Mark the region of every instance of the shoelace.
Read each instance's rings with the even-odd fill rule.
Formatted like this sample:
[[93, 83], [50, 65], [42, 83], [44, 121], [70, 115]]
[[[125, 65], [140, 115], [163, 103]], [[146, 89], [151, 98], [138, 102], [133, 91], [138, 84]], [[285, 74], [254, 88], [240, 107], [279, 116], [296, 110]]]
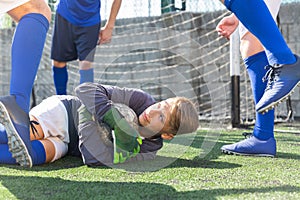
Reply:
[[280, 65], [276, 65], [272, 66], [273, 65], [268, 65], [264, 67], [266, 68], [264, 69], [268, 70], [262, 80], [264, 82], [268, 80], [268, 81], [265, 91], [269, 90], [269, 88], [270, 90], [273, 84], [276, 80], [275, 81], [275, 76], [280, 74], [281, 71], [279, 70], [281, 67]]
[[39, 125], [39, 123], [37, 121], [33, 120], [31, 120], [30, 123], [30, 127], [35, 138], [37, 133], [38, 136], [40, 136], [35, 126], [33, 125]]
[[246, 139], [252, 137], [253, 135], [253, 133], [245, 132], [242, 133], [242, 134]]

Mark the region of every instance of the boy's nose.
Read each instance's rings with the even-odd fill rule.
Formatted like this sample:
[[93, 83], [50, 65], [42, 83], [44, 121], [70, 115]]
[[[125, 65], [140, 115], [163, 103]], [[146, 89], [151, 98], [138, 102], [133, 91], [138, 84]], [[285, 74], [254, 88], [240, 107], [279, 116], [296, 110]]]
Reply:
[[150, 116], [152, 116], [158, 112], [158, 109], [152, 109], [149, 113]]

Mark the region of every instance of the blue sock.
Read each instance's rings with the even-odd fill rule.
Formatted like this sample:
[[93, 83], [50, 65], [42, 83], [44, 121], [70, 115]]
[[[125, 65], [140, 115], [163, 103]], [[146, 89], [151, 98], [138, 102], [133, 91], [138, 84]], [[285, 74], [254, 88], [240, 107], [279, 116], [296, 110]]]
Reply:
[[56, 94], [59, 95], [66, 95], [67, 93], [67, 89], [68, 75], [67, 66], [60, 68], [54, 66], [52, 67], [53, 73], [53, 78], [56, 91]]
[[33, 159], [32, 157], [33, 161], [33, 165], [37, 165], [44, 164], [46, 160], [46, 154], [43, 144], [38, 140], [35, 140], [31, 141], [31, 142], [34, 154]]
[[1, 124], [0, 125], [0, 144], [7, 144], [8, 142], [7, 135], [5, 127]]
[[265, 48], [269, 63], [270, 65], [279, 64], [291, 64], [297, 62], [295, 57], [287, 45], [267, 7], [263, 0], [225, 0], [225, 6], [236, 15], [246, 28], [258, 38]]
[[80, 85], [81, 83], [90, 82], [94, 82], [94, 69], [92, 68], [85, 70], [79, 70], [80, 78]]
[[49, 26], [49, 22], [43, 15], [35, 13], [31, 13], [22, 17], [18, 24], [16, 28], [12, 45], [12, 66], [11, 73], [10, 90], [10, 94], [16, 96], [16, 101], [21, 108], [27, 113], [29, 112], [30, 104], [30, 97], [33, 85], [42, 55], [45, 40], [46, 36]]
[[[33, 165], [37, 165], [44, 164], [46, 160], [46, 155], [44, 147], [42, 143], [38, 140], [34, 140], [31, 142], [34, 154], [33, 163]], [[0, 144], [0, 163], [3, 164], [17, 164], [15, 159], [13, 158], [11, 153], [7, 144]]]
[[[264, 93], [265, 88], [267, 83], [262, 81], [263, 76], [265, 75], [266, 71], [264, 68], [264, 66], [268, 65], [268, 61], [265, 52], [261, 52], [257, 54], [256, 54], [245, 59], [244, 60], [245, 65], [247, 69], [251, 83], [252, 90], [255, 104], [258, 103], [258, 102]], [[257, 112], [256, 113], [256, 119], [253, 134], [255, 137], [261, 140], [267, 140], [272, 137], [274, 137], [274, 110], [271, 110], [265, 114], [261, 114]]]
[[10, 153], [8, 144], [0, 144], [0, 163], [3, 164], [17, 164], [15, 159], [12, 156], [11, 151]]

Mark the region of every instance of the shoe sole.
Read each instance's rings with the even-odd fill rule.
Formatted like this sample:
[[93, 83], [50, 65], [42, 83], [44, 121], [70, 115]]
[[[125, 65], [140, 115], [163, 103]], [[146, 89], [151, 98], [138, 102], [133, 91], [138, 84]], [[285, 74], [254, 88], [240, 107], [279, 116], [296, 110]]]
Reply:
[[[28, 150], [25, 144], [22, 139], [17, 132], [13, 124], [9, 114], [4, 105], [1, 101], [0, 103], [0, 121], [4, 126], [6, 130], [8, 141], [9, 150], [12, 154], [12, 155], [21, 166], [32, 167], [32, 159], [29, 154]], [[8, 119], [8, 121], [6, 120], [4, 119]]]
[[263, 157], [270, 157], [274, 158], [276, 156], [269, 154], [252, 154], [240, 153], [226, 150], [222, 149], [221, 150], [222, 152], [229, 155], [233, 155], [244, 156], [248, 156]]
[[290, 95], [291, 97], [291, 95], [294, 91], [297, 86], [299, 86], [300, 82], [299, 80], [298, 82], [290, 91], [290, 92], [278, 100], [264, 107], [257, 111], [258, 112], [264, 114], [270, 110], [274, 109], [277, 106], [285, 100], [287, 100]]

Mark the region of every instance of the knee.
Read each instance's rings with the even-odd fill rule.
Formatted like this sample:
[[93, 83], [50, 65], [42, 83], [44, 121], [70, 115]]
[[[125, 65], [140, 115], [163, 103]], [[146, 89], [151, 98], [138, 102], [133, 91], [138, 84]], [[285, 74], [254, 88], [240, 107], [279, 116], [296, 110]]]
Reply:
[[33, 9], [37, 11], [35, 12], [42, 14], [46, 19], [47, 17], [47, 19], [50, 24], [51, 20], [51, 16], [52, 16], [51, 10], [47, 3], [43, 0], [32, 0], [28, 2], [31, 2], [33, 7], [34, 7]]
[[42, 10], [41, 13], [43, 15], [47, 18], [48, 22], [51, 23], [51, 18], [52, 14], [50, 8], [49, 9], [48, 5], [46, 5], [45, 9]]
[[17, 22], [19, 22], [22, 17], [28, 14], [33, 13], [37, 13], [42, 15], [47, 19], [50, 24], [51, 20], [51, 10], [50, 8], [44, 0], [30, 0], [30, 1], [9, 11], [8, 14]]
[[53, 65], [58, 68], [62, 68], [66, 67], [67, 62], [66, 64], [66, 62], [62, 62], [54, 60], [53, 61]]

